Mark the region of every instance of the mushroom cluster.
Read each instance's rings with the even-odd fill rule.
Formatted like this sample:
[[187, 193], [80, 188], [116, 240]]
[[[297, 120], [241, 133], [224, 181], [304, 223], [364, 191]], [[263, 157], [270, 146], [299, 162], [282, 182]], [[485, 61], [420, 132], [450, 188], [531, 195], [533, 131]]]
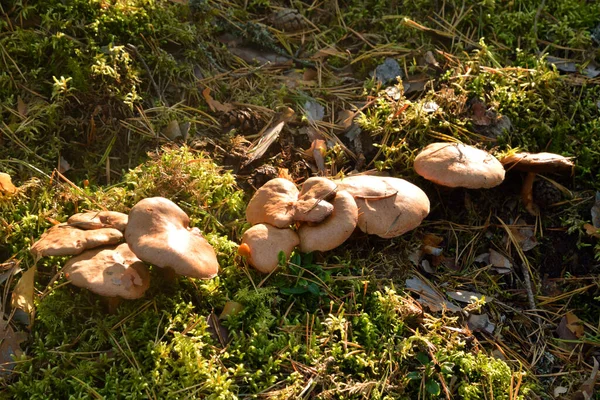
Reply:
[[278, 267], [280, 251], [288, 258], [297, 245], [300, 251], [307, 253], [315, 251], [329, 251], [341, 245], [350, 237], [357, 227], [363, 232], [386, 238], [398, 236], [417, 227], [428, 214], [430, 205], [429, 200], [423, 191], [407, 181], [397, 178], [361, 175], [335, 180], [319, 177], [308, 178], [299, 191], [293, 182], [283, 178], [276, 178], [269, 181], [258, 190], [250, 201], [246, 211], [247, 221], [253, 225], [244, 233], [238, 253], [247, 258], [249, 264], [261, 272], [268, 273]]
[[141, 298], [150, 285], [150, 277], [147, 263], [167, 270], [171, 275], [175, 274], [202, 279], [210, 279], [218, 273], [218, 264], [215, 251], [197, 229], [189, 226], [190, 219], [183, 210], [170, 200], [160, 197], [142, 199], [130, 211], [129, 215], [111, 211], [95, 211], [75, 214], [69, 218], [67, 222], [54, 226], [47, 231], [32, 246], [30, 251], [36, 259], [47, 256], [75, 256], [66, 263], [63, 270], [68, 280], [73, 284], [109, 298], [109, 307], [117, 298], [134, 299]]

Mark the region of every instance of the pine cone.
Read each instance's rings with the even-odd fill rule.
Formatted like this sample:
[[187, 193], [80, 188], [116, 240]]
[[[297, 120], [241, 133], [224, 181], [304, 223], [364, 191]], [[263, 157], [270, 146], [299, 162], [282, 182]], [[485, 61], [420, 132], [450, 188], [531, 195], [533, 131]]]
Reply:
[[562, 201], [563, 197], [562, 192], [554, 185], [550, 182], [541, 178], [535, 179], [533, 190], [533, 195], [534, 201], [540, 208], [545, 209], [549, 208], [549, 206], [555, 203]]
[[294, 9], [283, 9], [271, 15], [269, 19], [272, 26], [280, 30], [288, 32], [292, 32], [299, 31], [307, 27], [307, 23], [298, 10]]
[[220, 117], [220, 121], [223, 128], [228, 129], [236, 129], [242, 132], [250, 132], [248, 131], [258, 132], [262, 126], [262, 122], [259, 115], [249, 108], [244, 108], [240, 109], [235, 109], [224, 114]]

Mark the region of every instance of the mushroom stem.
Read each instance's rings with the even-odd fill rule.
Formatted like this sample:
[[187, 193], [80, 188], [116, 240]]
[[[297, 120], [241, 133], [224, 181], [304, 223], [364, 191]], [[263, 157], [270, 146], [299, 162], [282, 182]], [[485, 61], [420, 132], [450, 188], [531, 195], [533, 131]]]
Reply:
[[172, 283], [176, 281], [178, 276], [178, 275], [173, 268], [169, 267], [163, 267], [162, 269], [161, 267], [162, 276], [165, 282]]
[[109, 315], [110, 314], [116, 314], [118, 306], [119, 306], [121, 302], [121, 298], [114, 296], [116, 297], [106, 297], [107, 306]]
[[537, 174], [534, 172], [528, 172], [523, 183], [521, 193], [521, 197], [523, 202], [526, 209], [531, 215], [536, 216], [540, 215], [539, 207], [534, 203], [533, 196], [533, 185]]

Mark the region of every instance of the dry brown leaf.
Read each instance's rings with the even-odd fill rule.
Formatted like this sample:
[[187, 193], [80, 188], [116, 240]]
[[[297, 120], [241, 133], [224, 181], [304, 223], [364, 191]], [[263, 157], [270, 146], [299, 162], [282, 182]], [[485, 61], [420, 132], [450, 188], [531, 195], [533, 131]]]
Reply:
[[254, 144], [251, 147], [248, 151], [249, 157], [242, 165], [242, 169], [243, 168], [264, 155], [273, 142], [279, 137], [279, 135], [285, 124], [284, 120], [279, 122], [272, 126], [268, 129], [262, 134], [260, 139]]
[[312, 141], [311, 146], [306, 152], [307, 156], [315, 160], [315, 162], [320, 172], [325, 172], [325, 168], [326, 169], [324, 156], [325, 156], [327, 150], [327, 146], [325, 140], [320, 139], [316, 139]]
[[600, 364], [594, 356], [594, 366], [589, 378], [581, 385], [579, 390], [574, 393], [570, 396], [570, 400], [589, 400], [593, 398], [594, 393], [594, 389], [596, 382]]
[[508, 258], [494, 250], [490, 248], [489, 253], [489, 261], [495, 271], [501, 274], [506, 274], [512, 272], [512, 263], [508, 259]]
[[433, 312], [441, 311], [445, 309], [451, 312], [460, 312], [461, 308], [446, 300], [433, 288], [418, 277], [412, 277], [406, 280], [406, 288], [420, 296], [418, 300], [421, 304], [429, 308]]
[[357, 113], [349, 110], [340, 110], [342, 111], [338, 112], [336, 120], [336, 124], [342, 127], [346, 130], [350, 128], [353, 122], [353, 120], [356, 114]]
[[3, 173], [0, 172], [0, 193], [3, 193], [12, 194], [16, 193], [17, 189], [12, 182], [10, 175]]
[[206, 321], [208, 326], [207, 330], [210, 334], [213, 339], [219, 341], [222, 347], [225, 347], [229, 340], [229, 333], [228, 329], [224, 326], [222, 324], [218, 317], [212, 311], [208, 316]]
[[471, 314], [468, 319], [467, 324], [470, 330], [474, 332], [486, 332], [490, 334], [494, 332], [495, 328], [495, 324], [494, 324], [489, 320], [489, 316], [487, 314], [483, 314], [479, 315]]
[[20, 115], [24, 118], [27, 116], [28, 112], [28, 108], [27, 104], [23, 101], [21, 97], [18, 97], [17, 100], [17, 110]]
[[234, 106], [228, 103], [222, 103], [218, 101], [213, 99], [210, 93], [211, 89], [207, 87], [201, 92], [206, 101], [211, 111], [216, 112], [214, 111], [223, 112], [229, 112], [233, 110]]
[[22, 354], [22, 351], [19, 344], [27, 339], [28, 335], [24, 332], [15, 332], [8, 322], [3, 317], [0, 321], [0, 377], [4, 377], [10, 374], [16, 363], [13, 360], [13, 356], [17, 357]]
[[304, 71], [303, 76], [303, 80], [306, 81], [313, 81], [317, 79], [318, 75], [318, 71], [314, 69], [310, 68], [308, 68]]
[[586, 223], [583, 227], [585, 230], [587, 235], [598, 239], [600, 236], [599, 229], [593, 226], [592, 224]]
[[509, 228], [513, 236], [516, 241], [521, 247], [524, 252], [528, 251], [532, 249], [538, 245], [538, 244], [533, 227], [529, 226], [520, 227], [518, 226], [510, 226]]
[[11, 303], [11, 308], [21, 310], [29, 315], [34, 311], [34, 282], [35, 274], [37, 267], [33, 266], [24, 273], [16, 284], [12, 294]]
[[567, 314], [563, 316], [557, 328], [557, 333], [561, 339], [570, 340], [574, 340], [582, 337], [584, 333], [584, 327], [582, 322], [576, 315], [571, 312], [567, 312]]

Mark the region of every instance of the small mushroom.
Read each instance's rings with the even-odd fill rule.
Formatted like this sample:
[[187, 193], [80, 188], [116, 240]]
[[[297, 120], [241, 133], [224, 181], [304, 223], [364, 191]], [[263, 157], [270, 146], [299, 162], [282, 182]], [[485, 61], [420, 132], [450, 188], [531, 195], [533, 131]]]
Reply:
[[572, 172], [574, 165], [571, 159], [557, 154], [543, 152], [534, 154], [525, 152], [512, 154], [499, 160], [507, 170], [514, 169], [520, 171], [527, 172], [521, 191], [521, 196], [525, 207], [530, 214], [535, 215], [539, 215], [539, 207], [534, 203], [533, 196], [533, 186], [537, 173], [548, 173], [552, 172], [557, 173], [567, 174]]
[[108, 227], [117, 229], [124, 233], [128, 220], [127, 214], [113, 211], [90, 211], [88, 212], [73, 214], [67, 221], [69, 225], [82, 229], [91, 230]]
[[83, 230], [63, 223], [52, 227], [43, 234], [39, 240], [32, 245], [30, 251], [36, 258], [48, 256], [57, 256], [76, 255], [81, 253], [85, 250], [105, 245], [115, 244], [119, 242], [123, 239], [123, 233], [117, 229], [111, 228], [102, 228], [94, 230]]
[[384, 238], [392, 238], [403, 234], [417, 227], [428, 214], [430, 209], [430, 203], [428, 197], [420, 188], [409, 182], [398, 178], [361, 175], [344, 178], [338, 182], [340, 190], [345, 190], [352, 194], [355, 199], [359, 210], [358, 227], [367, 234], [374, 234]]
[[333, 212], [333, 205], [327, 201], [335, 196], [337, 185], [332, 181], [326, 178], [318, 177], [312, 177], [305, 181], [299, 194], [297, 202], [294, 205], [294, 213], [293, 218], [295, 221], [314, 222], [321, 222]]
[[463, 187], [471, 189], [490, 188], [497, 186], [504, 181], [505, 171], [500, 162], [488, 152], [473, 147], [458, 143], [442, 143], [429, 144], [416, 157], [414, 163], [415, 172], [425, 178], [437, 184], [449, 187]]
[[334, 208], [332, 214], [323, 221], [317, 225], [313, 226], [306, 224], [301, 226], [298, 232], [300, 239], [300, 251], [307, 253], [314, 251], [326, 251], [331, 250], [337, 247], [350, 237], [356, 227], [358, 219], [358, 207], [352, 195], [346, 191], [338, 190], [332, 203]]
[[125, 234], [125, 238], [131, 249], [141, 260], [162, 268], [172, 268], [176, 274], [202, 279], [210, 279], [218, 273], [218, 263], [214, 249], [201, 234], [198, 228], [189, 228], [189, 218], [183, 210], [170, 200], [160, 197], [142, 199], [131, 209]]
[[298, 190], [293, 182], [283, 178], [276, 178], [269, 181], [258, 189], [248, 204], [246, 211], [246, 218], [249, 223], [253, 225], [261, 223], [269, 224], [278, 228], [286, 228], [293, 222], [294, 204], [298, 198]]
[[150, 278], [148, 270], [144, 263], [132, 252], [127, 243], [123, 243], [117, 246], [104, 247], [88, 250], [68, 261], [63, 269], [68, 280], [76, 286], [85, 288], [97, 294], [107, 297], [118, 297], [126, 299], [139, 299], [150, 286]]
[[283, 251], [286, 257], [289, 258], [293, 250], [299, 243], [299, 239], [298, 234], [289, 228], [279, 228], [266, 224], [257, 224], [247, 230], [242, 237], [242, 242], [238, 249], [238, 254], [247, 258], [249, 264], [259, 271], [265, 273], [270, 273], [277, 267], [279, 261], [278, 256], [280, 251]]

